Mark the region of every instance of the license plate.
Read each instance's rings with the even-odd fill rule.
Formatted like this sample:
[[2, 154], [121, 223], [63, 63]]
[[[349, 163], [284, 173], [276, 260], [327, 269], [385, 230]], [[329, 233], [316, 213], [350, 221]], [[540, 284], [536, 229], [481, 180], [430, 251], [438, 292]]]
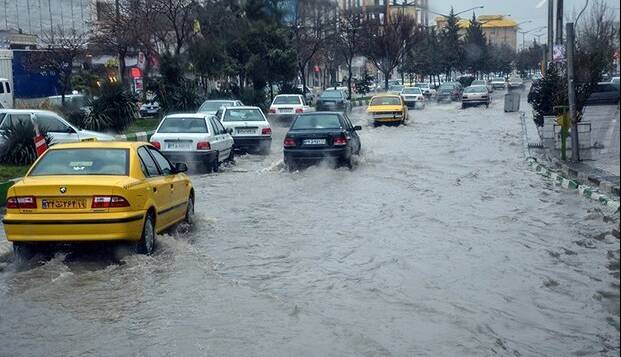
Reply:
[[85, 209], [87, 205], [86, 204], [86, 199], [74, 199], [68, 198], [66, 199], [42, 199], [41, 203], [42, 209]]
[[282, 108], [284, 109], [279, 109], [279, 112], [284, 113], [289, 113], [293, 112], [293, 109], [286, 109]]
[[167, 143], [167, 149], [177, 149], [175, 150], [182, 149], [190, 149], [190, 144], [188, 143], [176, 142], [172, 142], [174, 143]]
[[302, 141], [304, 145], [325, 145], [326, 143], [326, 139], [306, 139]]
[[239, 134], [254, 134], [256, 132], [255, 129], [239, 128], [237, 130], [238, 135]]

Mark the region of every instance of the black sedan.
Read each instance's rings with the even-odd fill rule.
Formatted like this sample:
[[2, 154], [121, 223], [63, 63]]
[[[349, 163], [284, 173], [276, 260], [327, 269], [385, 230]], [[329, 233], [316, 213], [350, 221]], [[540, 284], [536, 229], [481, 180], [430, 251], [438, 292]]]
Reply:
[[327, 89], [319, 97], [316, 102], [316, 111], [337, 111], [345, 113], [351, 112], [352, 107], [351, 103], [347, 98], [347, 94], [343, 90], [337, 89]]
[[357, 131], [361, 130], [361, 126], [353, 126], [347, 115], [337, 112], [310, 112], [299, 115], [295, 118], [284, 140], [284, 163], [291, 171], [304, 163], [313, 163], [325, 160], [337, 165], [345, 165], [352, 168], [352, 156], [360, 153], [361, 145]]

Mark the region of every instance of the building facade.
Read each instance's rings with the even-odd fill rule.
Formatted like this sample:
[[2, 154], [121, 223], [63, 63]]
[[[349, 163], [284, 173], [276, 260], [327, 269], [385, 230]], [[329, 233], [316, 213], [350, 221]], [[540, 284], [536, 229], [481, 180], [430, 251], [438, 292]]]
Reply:
[[379, 17], [382, 21], [387, 11], [392, 15], [400, 13], [402, 14], [406, 14], [414, 18], [417, 24], [428, 26], [429, 18], [427, 10], [429, 5], [429, 0], [339, 0], [339, 8], [344, 10], [353, 9], [360, 9], [366, 13], [371, 17]]
[[[505, 45], [516, 51], [517, 49], [517, 38], [518, 24], [513, 20], [501, 15], [482, 15], [477, 17], [477, 19], [481, 24], [483, 32], [490, 43], [497, 46]], [[460, 34], [463, 36], [470, 25], [470, 19], [459, 19], [458, 24], [460, 28]], [[436, 23], [438, 28], [443, 28], [446, 24], [446, 18], [441, 16], [436, 18]]]

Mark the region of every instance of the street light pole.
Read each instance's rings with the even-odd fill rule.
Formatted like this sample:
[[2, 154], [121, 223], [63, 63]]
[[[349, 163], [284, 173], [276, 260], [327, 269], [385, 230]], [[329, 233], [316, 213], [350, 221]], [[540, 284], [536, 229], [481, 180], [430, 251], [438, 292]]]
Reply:
[[554, 0], [548, 0], [548, 51], [547, 62], [550, 63], [552, 62], [553, 53], [554, 37]]
[[568, 92], [570, 123], [572, 126], [571, 135], [572, 157], [572, 161], [576, 162], [580, 160], [578, 129], [576, 114], [575, 94], [574, 71], [574, 44], [575, 38], [574, 27], [574, 23], [566, 23], [567, 43], [566, 42], [567, 61]]

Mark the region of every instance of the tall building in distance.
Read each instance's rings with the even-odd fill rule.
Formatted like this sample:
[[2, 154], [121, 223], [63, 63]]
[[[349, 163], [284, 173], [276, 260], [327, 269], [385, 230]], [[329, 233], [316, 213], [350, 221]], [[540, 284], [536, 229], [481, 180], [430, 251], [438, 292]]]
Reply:
[[[499, 46], [505, 45], [517, 51], [517, 38], [518, 24], [513, 20], [502, 15], [482, 15], [477, 17], [477, 19], [481, 24], [483, 32], [490, 43]], [[459, 19], [458, 24], [460, 28], [460, 32], [463, 36], [470, 25], [470, 19]], [[443, 28], [446, 24], [446, 18], [441, 16], [436, 17], [436, 23], [438, 28]]]
[[427, 10], [429, 5], [429, 0], [339, 0], [339, 5], [340, 9], [348, 10], [349, 9], [360, 9], [365, 12], [371, 17], [383, 18], [388, 10], [391, 15], [400, 13], [409, 15], [413, 17], [417, 23], [428, 27], [429, 18]]

